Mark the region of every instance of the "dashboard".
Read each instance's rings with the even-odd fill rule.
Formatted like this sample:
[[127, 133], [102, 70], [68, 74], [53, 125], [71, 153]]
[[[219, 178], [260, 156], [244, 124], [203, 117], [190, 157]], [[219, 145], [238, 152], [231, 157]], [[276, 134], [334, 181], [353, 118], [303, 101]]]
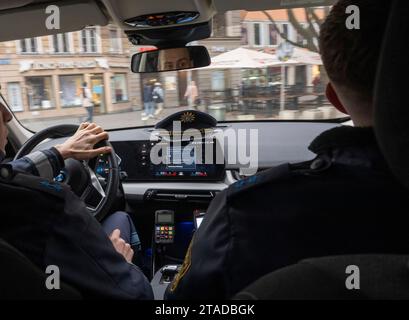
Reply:
[[[229, 153], [238, 153], [239, 149], [251, 144], [246, 139], [240, 138], [240, 132], [249, 132], [256, 129], [257, 137], [257, 164], [259, 170], [270, 168], [287, 162], [293, 163], [311, 160], [316, 156], [308, 150], [308, 146], [316, 136], [325, 131], [341, 125], [336, 123], [298, 122], [230, 122], [217, 124], [216, 129], [224, 132], [228, 131], [233, 138], [223, 140], [225, 162], [221, 164], [212, 165], [193, 162], [189, 164], [170, 164], [155, 165], [149, 160], [152, 147], [158, 145], [160, 141], [152, 141], [153, 128], [149, 127], [115, 130], [110, 131], [110, 140], [120, 160], [120, 168], [128, 177], [122, 182], [126, 196], [138, 200], [143, 200], [148, 189], [174, 190], [189, 190], [196, 191], [200, 190], [221, 191], [237, 180], [235, 173], [245, 173], [248, 168], [248, 164], [239, 162], [237, 158], [235, 162], [229, 161]], [[173, 148], [171, 144], [166, 152], [165, 159], [170, 160], [182, 156], [183, 142], [180, 147]], [[45, 149], [62, 142], [64, 137], [43, 142], [35, 149]], [[104, 175], [105, 168], [103, 158], [96, 167], [100, 174]], [[192, 158], [196, 161], [194, 152], [185, 158]]]

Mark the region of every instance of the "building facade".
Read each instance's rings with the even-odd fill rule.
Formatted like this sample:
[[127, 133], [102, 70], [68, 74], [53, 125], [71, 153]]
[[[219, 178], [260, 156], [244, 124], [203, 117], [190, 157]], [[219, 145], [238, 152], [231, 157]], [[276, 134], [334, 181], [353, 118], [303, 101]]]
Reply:
[[90, 27], [81, 31], [0, 43], [0, 82], [2, 90], [14, 112], [18, 112], [20, 119], [43, 117], [53, 117], [81, 115], [85, 112], [82, 106], [81, 95], [83, 83], [86, 82], [91, 91], [96, 113], [107, 113], [128, 110], [132, 108], [130, 93], [132, 91], [129, 85], [130, 67], [130, 56], [129, 43], [122, 31], [113, 25], [103, 27]]
[[[287, 39], [302, 46], [306, 45], [306, 39], [298, 32], [296, 28], [290, 21], [287, 10], [269, 10], [265, 12], [261, 11], [249, 11], [251, 12], [242, 11], [241, 17], [242, 19], [242, 46], [268, 53], [275, 53], [279, 45]], [[295, 67], [286, 67], [286, 84], [291, 85], [312, 86], [313, 79], [319, 74], [319, 70], [317, 66], [299, 66]], [[269, 68], [265, 70], [250, 70], [243, 75], [243, 82], [248, 83], [254, 80], [256, 85], [261, 86], [280, 81], [281, 73], [280, 68]], [[305, 9], [301, 8], [292, 10], [299, 27], [306, 28], [311, 23], [307, 18]], [[319, 18], [323, 18], [325, 13], [323, 8], [315, 11]], [[318, 34], [320, 26], [312, 24]], [[318, 46], [318, 39], [314, 39], [316, 46]], [[283, 39], [280, 35], [280, 33], [284, 35]]]

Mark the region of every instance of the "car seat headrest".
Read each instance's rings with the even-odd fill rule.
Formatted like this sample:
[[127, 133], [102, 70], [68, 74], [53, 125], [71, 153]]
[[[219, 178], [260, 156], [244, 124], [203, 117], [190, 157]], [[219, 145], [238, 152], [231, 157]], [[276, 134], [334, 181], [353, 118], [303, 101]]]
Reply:
[[392, 5], [378, 68], [377, 81], [375, 89], [375, 96], [374, 127], [378, 142], [383, 153], [393, 173], [405, 186], [409, 188], [409, 112], [407, 90], [407, 76], [409, 73], [409, 64], [407, 61], [407, 47], [405, 41], [402, 41], [402, 35], [409, 34], [409, 20], [405, 17], [409, 16], [409, 7], [406, 0], [395, 0]]

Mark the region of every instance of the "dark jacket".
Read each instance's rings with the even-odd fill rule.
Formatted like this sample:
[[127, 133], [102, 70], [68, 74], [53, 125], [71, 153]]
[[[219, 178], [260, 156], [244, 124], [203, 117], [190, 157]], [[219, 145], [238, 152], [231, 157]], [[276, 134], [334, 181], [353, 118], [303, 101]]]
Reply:
[[293, 264], [305, 258], [333, 255], [370, 253], [409, 253], [407, 230], [409, 223], [409, 194], [392, 176], [378, 148], [372, 129], [348, 127], [344, 126], [324, 132], [311, 143], [310, 148], [318, 157], [313, 161], [293, 165], [287, 164], [264, 171], [257, 175], [235, 183], [217, 196], [208, 209], [208, 213], [193, 239], [181, 271], [168, 290], [168, 298], [175, 299], [192, 298], [196, 299], [219, 298], [229, 298], [262, 276], [276, 269]]
[[144, 103], [148, 103], [153, 101], [153, 89], [151, 85], [145, 85], [143, 89], [143, 99]]
[[96, 297], [126, 299], [153, 299], [152, 290], [148, 281], [138, 267], [127, 262], [116, 250], [96, 219], [89, 214], [83, 202], [66, 186], [47, 179], [56, 176], [62, 167], [64, 162], [57, 150], [53, 148], [46, 151], [39, 151], [5, 165], [13, 168], [13, 172], [18, 174], [11, 180], [0, 179], [1, 212], [0, 237], [10, 244], [18, 249], [43, 271], [50, 265], [55, 265], [59, 267], [62, 280], [78, 289], [86, 297]]

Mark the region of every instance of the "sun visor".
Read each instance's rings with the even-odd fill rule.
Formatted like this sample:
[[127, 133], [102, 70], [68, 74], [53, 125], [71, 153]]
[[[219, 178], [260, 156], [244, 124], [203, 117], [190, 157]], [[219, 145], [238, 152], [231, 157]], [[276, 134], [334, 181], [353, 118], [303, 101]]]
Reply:
[[57, 2], [60, 15], [60, 22], [59, 29], [51, 29], [47, 28], [46, 21], [49, 16], [56, 11], [50, 11], [48, 14], [46, 10], [50, 3], [31, 5], [20, 8], [0, 11], [0, 41], [6, 41], [60, 33], [75, 31], [80, 30], [89, 25], [106, 25], [108, 20], [99, 7], [94, 1], [73, 1], [67, 2]]
[[375, 99], [375, 131], [382, 151], [390, 167], [394, 174], [405, 186], [409, 188], [409, 114], [407, 88], [407, 76], [409, 73], [409, 64], [407, 60], [408, 51], [406, 41], [403, 41], [405, 35], [409, 34], [409, 7], [406, 0], [395, 0], [392, 9], [380, 59], [380, 66], [378, 72]]
[[231, 10], [245, 10], [250, 11], [267, 10], [282, 9], [302, 7], [313, 7], [333, 5], [337, 0], [266, 0], [248, 1], [226, 0], [213, 0], [214, 4], [218, 12], [223, 12]]

